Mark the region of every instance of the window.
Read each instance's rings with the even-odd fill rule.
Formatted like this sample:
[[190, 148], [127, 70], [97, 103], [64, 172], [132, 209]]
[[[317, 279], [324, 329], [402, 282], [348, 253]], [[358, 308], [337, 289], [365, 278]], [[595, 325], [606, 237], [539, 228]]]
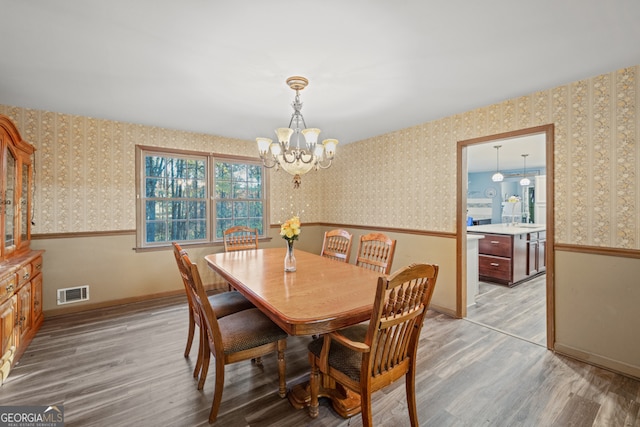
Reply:
[[136, 146], [136, 162], [138, 170], [137, 243], [138, 248], [166, 246], [174, 241], [198, 243], [204, 243], [222, 240], [224, 230], [235, 225], [243, 225], [258, 229], [260, 235], [264, 235], [266, 219], [264, 214], [266, 205], [264, 168], [259, 161], [240, 157], [220, 156], [204, 153]]
[[240, 225], [258, 229], [259, 235], [263, 235], [264, 224], [263, 206], [264, 208], [262, 179], [263, 173], [263, 167], [258, 164], [251, 164], [229, 161], [223, 161], [215, 160], [215, 167], [216, 236], [216, 239], [222, 239], [224, 230], [233, 226]]

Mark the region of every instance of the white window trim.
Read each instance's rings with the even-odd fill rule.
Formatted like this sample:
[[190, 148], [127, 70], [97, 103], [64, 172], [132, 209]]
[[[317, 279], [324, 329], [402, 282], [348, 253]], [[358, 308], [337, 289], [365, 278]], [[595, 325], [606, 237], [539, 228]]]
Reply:
[[155, 154], [167, 156], [186, 157], [207, 157], [207, 188], [206, 192], [207, 206], [207, 222], [206, 239], [180, 242], [186, 245], [214, 245], [222, 243], [222, 239], [216, 238], [216, 215], [215, 184], [215, 175], [214, 171], [215, 161], [226, 161], [258, 165], [262, 168], [263, 204], [263, 230], [259, 237], [267, 237], [269, 225], [269, 176], [260, 159], [256, 158], [205, 152], [140, 145], [136, 145], [135, 159], [136, 177], [135, 183], [136, 201], [136, 250], [142, 250], [165, 249], [171, 247], [171, 242], [151, 243], [145, 242], [146, 221], [145, 216], [145, 199], [142, 194], [145, 175], [145, 169], [144, 160], [145, 156]]

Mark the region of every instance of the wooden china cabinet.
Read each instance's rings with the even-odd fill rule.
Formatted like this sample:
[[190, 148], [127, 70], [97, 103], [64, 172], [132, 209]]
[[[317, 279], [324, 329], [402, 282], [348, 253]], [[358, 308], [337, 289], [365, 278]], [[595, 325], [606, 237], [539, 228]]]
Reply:
[[44, 251], [30, 249], [32, 196], [33, 192], [33, 163], [34, 147], [22, 139], [16, 127], [8, 117], [0, 115], [0, 201], [0, 230], [2, 237], [0, 241], [0, 385], [6, 379], [12, 366], [16, 363], [38, 330], [43, 320], [42, 305], [42, 255]]

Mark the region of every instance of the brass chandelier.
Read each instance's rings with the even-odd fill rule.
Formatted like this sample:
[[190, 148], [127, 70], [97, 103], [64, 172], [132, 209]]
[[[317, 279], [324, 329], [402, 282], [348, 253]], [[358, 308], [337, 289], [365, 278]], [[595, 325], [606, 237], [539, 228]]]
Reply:
[[301, 176], [313, 169], [325, 169], [330, 167], [334, 158], [338, 139], [325, 139], [318, 145], [318, 136], [322, 130], [315, 128], [307, 128], [304, 118], [301, 112], [302, 106], [299, 94], [308, 84], [308, 80], [300, 76], [291, 76], [286, 81], [287, 85], [296, 92], [295, 98], [292, 104], [294, 110], [288, 128], [276, 128], [277, 142], [273, 142], [272, 139], [260, 137], [256, 138], [260, 157], [265, 167], [270, 168], [276, 167], [277, 171], [280, 167], [293, 176], [294, 188], [299, 188], [301, 181]]

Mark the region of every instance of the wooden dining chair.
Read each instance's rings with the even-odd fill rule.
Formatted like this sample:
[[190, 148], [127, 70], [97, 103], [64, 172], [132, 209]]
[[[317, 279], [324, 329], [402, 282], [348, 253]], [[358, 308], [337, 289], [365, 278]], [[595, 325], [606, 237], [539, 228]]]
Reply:
[[244, 226], [235, 226], [224, 230], [223, 237], [225, 252], [252, 249], [258, 249], [258, 231], [257, 229]]
[[347, 263], [349, 262], [353, 235], [347, 231], [342, 229], [334, 229], [336, 230], [331, 230], [324, 233], [323, 245], [321, 251], [321, 256]]
[[181, 251], [181, 257], [182, 269], [187, 272], [187, 281], [201, 316], [203, 331], [201, 345], [203, 349], [203, 358], [198, 389], [202, 390], [207, 374], [212, 353], [215, 360], [215, 382], [214, 395], [208, 422], [213, 423], [216, 419], [222, 399], [226, 365], [237, 362], [252, 359], [276, 352], [278, 363], [279, 391], [280, 397], [286, 397], [286, 379], [285, 374], [286, 368], [284, 356], [286, 345], [287, 334], [257, 308], [248, 309], [222, 317], [217, 317], [202, 284], [197, 265], [190, 260], [187, 252]]
[[359, 394], [361, 399], [361, 412], [363, 427], [372, 426], [371, 394], [395, 381], [404, 375], [407, 401], [411, 426], [418, 426], [418, 421], [415, 394], [415, 382], [416, 358], [419, 338], [425, 315], [433, 293], [439, 269], [438, 265], [424, 264], [412, 264], [388, 276], [379, 276], [372, 314], [367, 328], [363, 329], [360, 325], [327, 334], [311, 342], [308, 346], [311, 365], [309, 414], [314, 419], [318, 414], [318, 398], [320, 391], [320, 376], [323, 382], [333, 380], [345, 388]]
[[360, 237], [357, 255], [356, 265], [365, 268], [385, 274], [389, 274], [394, 256], [396, 241], [381, 233], [370, 233]]
[[[194, 300], [194, 296], [188, 281], [189, 271], [185, 268], [181, 258], [182, 254], [186, 253], [179, 244], [174, 242], [173, 245], [173, 251], [185, 289], [189, 308], [189, 315], [188, 334], [184, 357], [189, 356], [194, 336], [195, 328], [198, 325], [200, 336], [203, 333], [200, 312]], [[243, 310], [255, 308], [243, 295], [236, 291], [230, 291], [208, 296], [208, 300], [218, 317], [223, 317]], [[200, 344], [198, 351], [198, 355], [194, 372], [194, 377], [198, 376], [200, 372], [203, 358], [203, 350]]]
[[[223, 231], [223, 237], [225, 252], [239, 251], [244, 250], [258, 249], [258, 231], [257, 229], [244, 226], [233, 226]], [[228, 290], [234, 290], [230, 283], [228, 285]]]

